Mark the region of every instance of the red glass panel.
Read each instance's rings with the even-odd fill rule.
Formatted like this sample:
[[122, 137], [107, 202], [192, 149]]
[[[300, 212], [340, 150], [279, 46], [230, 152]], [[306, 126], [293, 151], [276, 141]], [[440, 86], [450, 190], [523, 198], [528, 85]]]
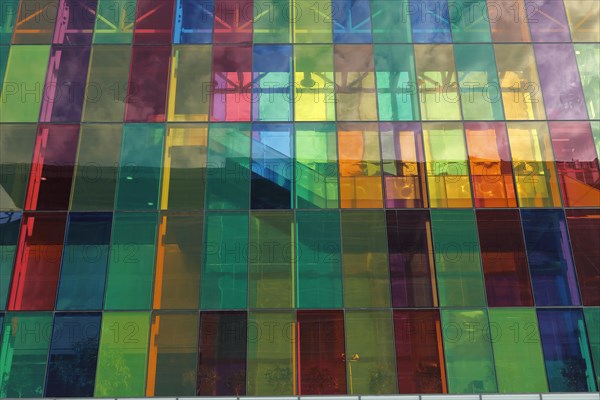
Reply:
[[25, 213], [23, 218], [15, 260], [15, 265], [8, 306], [9, 310], [54, 310], [55, 303], [67, 216], [67, 213], [49, 213], [45, 214], [33, 213]]
[[600, 210], [594, 209], [592, 210], [566, 210], [567, 220], [571, 243], [583, 304], [587, 306], [600, 306], [600, 239], [598, 235], [600, 231]]
[[399, 393], [447, 393], [447, 387], [443, 354], [441, 324], [438, 310], [394, 310], [394, 317], [395, 343], [398, 379]]
[[137, 0], [136, 17], [134, 31], [134, 44], [171, 44], [173, 25], [174, 0]]
[[213, 39], [214, 43], [248, 43], [252, 42], [253, 34], [253, 17], [254, 9], [253, 0], [215, 0], [214, 27], [214, 35]]
[[314, 311], [298, 311], [297, 317], [298, 341], [298, 368], [299, 394], [303, 395], [326, 394], [324, 395], [346, 394], [346, 380], [344, 326], [343, 312], [339, 310], [331, 311]]
[[79, 125], [39, 125], [34, 150], [31, 170], [27, 193], [25, 210], [68, 210], [79, 134]]
[[476, 213], [481, 252], [485, 281], [488, 305], [492, 307], [519, 306], [533, 306], [533, 301], [526, 253], [519, 213], [517, 210], [477, 210]]
[[126, 109], [126, 122], [165, 122], [167, 91], [171, 50], [171, 46], [133, 46]]
[[252, 78], [252, 46], [213, 46], [213, 82], [211, 108], [211, 121], [250, 121], [251, 115], [251, 106], [252, 100], [251, 96]]

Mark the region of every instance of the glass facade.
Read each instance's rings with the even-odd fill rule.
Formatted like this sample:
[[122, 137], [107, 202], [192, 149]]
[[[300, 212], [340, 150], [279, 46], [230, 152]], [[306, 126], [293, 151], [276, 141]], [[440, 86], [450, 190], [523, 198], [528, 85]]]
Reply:
[[600, 384], [600, 4], [593, 0], [4, 0], [0, 12], [0, 398], [358, 395], [418, 395], [454, 394], [465, 400], [520, 393], [511, 399], [575, 399], [546, 393], [597, 392]]

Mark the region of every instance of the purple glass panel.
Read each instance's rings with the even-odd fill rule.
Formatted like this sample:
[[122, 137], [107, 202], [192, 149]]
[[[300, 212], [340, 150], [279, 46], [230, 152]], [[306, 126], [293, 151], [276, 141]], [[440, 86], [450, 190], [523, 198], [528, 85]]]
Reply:
[[530, 30], [533, 42], [571, 42], [570, 33], [565, 11], [562, 1], [552, 0], [526, 0], [526, 7]]
[[572, 44], [536, 44], [534, 47], [542, 90], [548, 120], [568, 120], [587, 119], [586, 107]]
[[67, 45], [80, 45], [91, 44], [96, 16], [97, 0], [61, 0], [58, 9], [58, 15], [54, 34], [53, 43]]
[[40, 118], [40, 122], [79, 122], [81, 118], [90, 54], [90, 47], [73, 47], [53, 46], [49, 63]]
[[435, 305], [432, 287], [432, 255], [429, 211], [421, 210], [387, 210], [387, 221], [388, 243], [393, 308], [410, 307], [431, 307]]

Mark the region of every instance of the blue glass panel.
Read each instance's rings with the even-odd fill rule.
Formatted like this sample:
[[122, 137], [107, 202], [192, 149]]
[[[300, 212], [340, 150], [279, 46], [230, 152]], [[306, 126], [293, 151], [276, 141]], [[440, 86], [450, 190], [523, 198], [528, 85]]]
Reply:
[[14, 212], [2, 212], [0, 215], [0, 310], [5, 309], [12, 274], [12, 270], [18, 238], [22, 213]]
[[535, 302], [537, 306], [578, 305], [580, 304], [574, 266], [570, 250], [566, 223], [563, 211], [559, 210], [522, 210], [522, 218], [528, 259], [532, 281]]
[[293, 93], [292, 56], [292, 46], [286, 45], [255, 45], [253, 49], [253, 121], [291, 121], [293, 117]]
[[214, 0], [178, 0], [177, 2], [174, 29], [174, 43], [181, 44], [206, 43], [212, 43], [212, 37], [214, 14]]
[[596, 390], [589, 345], [586, 337], [583, 313], [578, 309], [540, 309], [537, 313], [549, 387], [551, 392], [584, 392]]
[[61, 310], [98, 310], [102, 308], [109, 249], [112, 215], [111, 213], [70, 213], [60, 275], [58, 298], [56, 309]]
[[93, 397], [94, 389], [101, 319], [101, 313], [57, 313], [54, 320], [52, 338], [48, 363], [48, 367], [44, 397]]
[[252, 166], [251, 189], [251, 209], [291, 209], [293, 194], [292, 186], [293, 166], [292, 124], [254, 124], [252, 134]]
[[333, 0], [332, 4], [333, 24], [333, 37], [335, 43], [368, 43], [372, 42], [370, 9], [369, 0]]
[[411, 0], [408, 10], [411, 19], [413, 36], [413, 42], [418, 43], [451, 43], [452, 39], [448, 5], [447, 0]]

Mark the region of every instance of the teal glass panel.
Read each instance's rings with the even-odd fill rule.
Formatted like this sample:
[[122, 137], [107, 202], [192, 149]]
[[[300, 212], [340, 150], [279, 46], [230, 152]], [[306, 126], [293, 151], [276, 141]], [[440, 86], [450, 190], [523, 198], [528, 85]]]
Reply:
[[587, 336], [589, 341], [592, 358], [596, 375], [596, 381], [597, 387], [600, 387], [600, 307], [590, 307], [584, 309], [584, 313], [587, 332]]
[[144, 310], [150, 308], [152, 292], [155, 256], [156, 250], [155, 246], [158, 217], [157, 213], [123, 213], [115, 212], [113, 220], [110, 254], [104, 308], [108, 310]]
[[208, 153], [208, 158], [206, 176], [206, 194], [207, 208], [215, 210], [232, 209], [249, 209], [250, 199], [250, 142], [251, 128], [250, 124], [211, 124], [209, 128]]
[[589, 119], [600, 119], [600, 44], [579, 44], [574, 45], [581, 81], [585, 97]]
[[248, 284], [248, 212], [211, 212], [207, 214], [205, 225], [206, 229], [205, 260], [202, 271], [201, 288], [201, 309], [245, 309], [247, 304]]
[[474, 212], [470, 210], [431, 210], [431, 217], [439, 301], [441, 306], [482, 306], [486, 304], [477, 228]]
[[132, 42], [134, 23], [136, 15], [136, 0], [99, 0], [97, 6], [96, 19], [93, 40], [94, 44], [128, 43]]
[[121, 210], [157, 210], [158, 204], [163, 150], [165, 131], [164, 124], [125, 124], [123, 132], [123, 138], [119, 168], [116, 209]]
[[4, 124], [0, 129], [0, 210], [19, 210], [23, 209], [30, 171], [33, 158], [34, 147], [37, 131], [36, 124]]
[[448, 392], [453, 394], [474, 393], [497, 393], [496, 375], [494, 365], [492, 344], [489, 338], [490, 333], [487, 312], [483, 309], [474, 309], [452, 310], [441, 310], [442, 325], [444, 341], [444, 350], [448, 380]]
[[342, 308], [342, 277], [340, 231], [340, 220], [339, 211], [296, 211], [297, 253], [297, 307], [311, 309], [318, 308]]
[[489, 315], [490, 327], [488, 337], [493, 346], [497, 379], [500, 393], [539, 393], [548, 392], [544, 362], [536, 314], [534, 309], [526, 308], [489, 308]]
[[52, 313], [10, 313], [5, 316], [4, 326], [0, 350], [0, 398], [43, 397], [44, 385], [49, 346], [52, 332]]
[[5, 310], [7, 302], [12, 273], [13, 264], [18, 241], [22, 214], [14, 212], [0, 212], [0, 310]]
[[371, 12], [373, 43], [411, 43], [411, 29], [409, 9], [409, 0], [397, 0], [393, 1], [387, 0], [371, 0]]
[[[475, 42], [491, 42], [491, 35], [486, 0], [448, 0], [449, 13], [452, 30], [452, 34], [454, 43]], [[504, 18], [510, 18], [505, 15]]]
[[18, 13], [19, 4], [19, 0], [5, 0], [1, 6], [0, 15], [0, 45], [9, 45], [11, 41], [12, 36], [16, 18]]
[[494, 51], [492, 45], [479, 44], [475, 45], [454, 45], [456, 65], [460, 89], [463, 114], [464, 120], [503, 120], [502, 98], [500, 85], [497, 74]]
[[379, 118], [383, 121], [419, 120], [419, 107], [413, 50], [411, 45], [376, 45], [374, 53], [377, 85]]
[[296, 149], [295, 180], [296, 207], [300, 209], [325, 208], [337, 208], [339, 196], [337, 152], [337, 136], [335, 124], [329, 123], [296, 123], [295, 128]]

